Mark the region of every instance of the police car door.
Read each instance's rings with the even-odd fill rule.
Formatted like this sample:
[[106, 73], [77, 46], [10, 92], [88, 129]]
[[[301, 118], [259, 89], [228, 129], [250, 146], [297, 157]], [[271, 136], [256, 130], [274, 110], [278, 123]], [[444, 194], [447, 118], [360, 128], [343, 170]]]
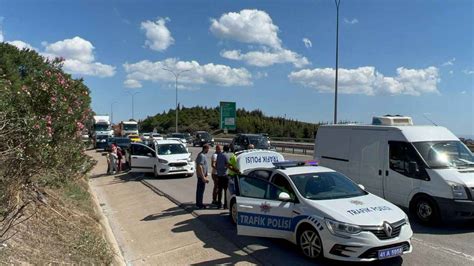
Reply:
[[132, 143], [130, 148], [131, 154], [130, 162], [131, 166], [131, 172], [153, 172], [154, 163], [156, 162], [156, 154], [154, 150], [147, 146], [142, 144], [136, 143]]
[[292, 223], [294, 203], [290, 201], [279, 200], [279, 196], [282, 191], [276, 186], [267, 181], [258, 178], [246, 177], [239, 177], [239, 194], [236, 198], [237, 210], [237, 227], [238, 235], [258, 236], [263, 237], [283, 238], [288, 239], [293, 233]]

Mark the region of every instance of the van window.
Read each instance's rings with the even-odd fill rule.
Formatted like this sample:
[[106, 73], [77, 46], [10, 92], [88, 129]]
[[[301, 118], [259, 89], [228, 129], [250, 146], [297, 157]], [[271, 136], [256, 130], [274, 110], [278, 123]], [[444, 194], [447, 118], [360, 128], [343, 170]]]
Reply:
[[410, 178], [425, 179], [428, 177], [425, 168], [425, 164], [411, 144], [406, 142], [389, 141], [389, 163], [390, 169]]
[[467, 147], [463, 143], [459, 141], [432, 141], [428, 142], [418, 142], [412, 143], [427, 163], [429, 167], [434, 168], [446, 168], [450, 167], [457, 168], [463, 168], [470, 167], [474, 166], [474, 157]]

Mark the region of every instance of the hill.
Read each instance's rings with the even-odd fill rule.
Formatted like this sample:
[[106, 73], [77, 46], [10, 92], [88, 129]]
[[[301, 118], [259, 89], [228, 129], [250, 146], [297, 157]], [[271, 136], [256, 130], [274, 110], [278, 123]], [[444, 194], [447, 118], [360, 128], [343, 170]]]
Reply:
[[[273, 117], [267, 116], [260, 110], [248, 111], [244, 109], [237, 109], [237, 130], [233, 133], [266, 133], [273, 137], [306, 138], [314, 138], [314, 136], [319, 124], [315, 124], [297, 121], [280, 117]], [[219, 131], [219, 107], [212, 108], [196, 106], [190, 108], [182, 107], [179, 112], [179, 132], [191, 132], [202, 130], [215, 133]], [[166, 133], [175, 131], [175, 110], [171, 109], [166, 112], [149, 117], [139, 122], [140, 130], [145, 132], [156, 130], [160, 132]]]

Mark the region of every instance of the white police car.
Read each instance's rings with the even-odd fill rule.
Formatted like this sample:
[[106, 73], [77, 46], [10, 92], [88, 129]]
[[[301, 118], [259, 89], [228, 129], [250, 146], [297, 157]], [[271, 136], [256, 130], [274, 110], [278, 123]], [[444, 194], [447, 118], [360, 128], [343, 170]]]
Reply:
[[303, 162], [285, 162], [281, 154], [269, 151], [249, 151], [241, 153], [237, 156], [237, 162], [243, 175], [233, 178], [229, 183], [228, 199], [231, 218], [237, 225], [238, 234], [243, 235], [282, 238], [297, 244], [305, 255], [310, 258], [327, 258], [348, 261], [369, 261], [394, 257], [412, 252], [411, 240], [413, 234], [407, 216], [401, 209], [385, 200], [365, 191], [363, 187], [358, 185], [343, 175], [331, 169], [314, 165], [308, 165]]

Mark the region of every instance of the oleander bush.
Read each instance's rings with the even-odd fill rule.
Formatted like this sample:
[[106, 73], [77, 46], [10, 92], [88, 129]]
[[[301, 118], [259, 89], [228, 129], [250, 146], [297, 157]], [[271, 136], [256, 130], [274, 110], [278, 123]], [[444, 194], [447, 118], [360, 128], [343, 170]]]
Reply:
[[32, 216], [34, 207], [47, 201], [44, 188], [59, 187], [69, 181], [82, 177], [93, 166], [93, 162], [88, 157], [84, 155], [85, 147], [81, 140], [81, 131], [91, 115], [89, 90], [80, 79], [75, 79], [62, 71], [62, 58], [52, 60], [46, 59], [35, 51], [26, 49], [20, 50], [13, 46], [6, 43], [0, 43], [0, 244], [14, 235], [13, 227]]

